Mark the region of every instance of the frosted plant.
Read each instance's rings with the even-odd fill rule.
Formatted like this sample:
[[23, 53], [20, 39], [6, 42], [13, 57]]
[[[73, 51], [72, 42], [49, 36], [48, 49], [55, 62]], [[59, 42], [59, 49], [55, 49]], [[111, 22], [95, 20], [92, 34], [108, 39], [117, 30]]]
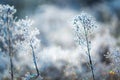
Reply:
[[105, 54], [106, 58], [110, 58], [112, 63], [111, 64], [112, 67], [114, 72], [118, 73], [119, 75], [120, 73], [120, 50], [118, 49], [114, 49], [116, 50], [111, 50], [111, 52], [109, 52], [106, 56]]
[[73, 23], [74, 27], [75, 35], [75, 40], [78, 44], [79, 45], [80, 45], [86, 48], [87, 49], [85, 49], [87, 54], [89, 58], [89, 61], [90, 67], [92, 71], [93, 80], [95, 80], [93, 66], [93, 62], [91, 58], [91, 51], [90, 53], [91, 47], [91, 42], [89, 36], [90, 38], [90, 35], [94, 28], [96, 28], [95, 22], [94, 18], [89, 15], [86, 13], [82, 12], [81, 14], [74, 19], [74, 25]]
[[13, 69], [13, 60], [12, 60], [15, 53], [19, 52], [32, 53], [33, 59], [34, 64], [37, 72], [34, 77], [31, 78], [36, 78], [40, 75], [39, 72], [36, 59], [35, 53], [40, 52], [37, 50], [41, 50], [39, 49], [40, 47], [40, 41], [37, 37], [38, 33], [39, 35], [39, 30], [36, 28], [32, 27], [32, 21], [29, 19], [28, 18], [16, 21], [17, 20], [13, 17], [16, 10], [13, 6], [5, 5], [0, 5], [0, 46], [1, 44], [0, 49], [0, 53], [5, 53], [9, 55], [10, 59], [11, 75], [11, 80], [15, 79], [14, 78]]
[[13, 18], [13, 15], [16, 11], [12, 5], [12, 7], [8, 5], [0, 5], [0, 43], [3, 45], [0, 46], [2, 54], [3, 53], [9, 54], [10, 60], [11, 74], [11, 80], [13, 80], [14, 75], [13, 74], [13, 63], [12, 58], [14, 50], [13, 49], [13, 42], [14, 38], [12, 33], [14, 32], [12, 30], [14, 29], [15, 21]]
[[26, 19], [18, 20], [20, 21], [16, 22], [17, 27], [16, 32], [16, 33], [20, 33], [16, 35], [18, 35], [22, 40], [21, 42], [21, 40], [17, 40], [16, 43], [16, 47], [20, 48], [19, 49], [20, 52], [21, 50], [25, 53], [31, 53], [32, 51], [33, 60], [37, 73], [36, 75], [35, 73], [33, 77], [33, 74], [26, 77], [27, 79], [27, 77], [36, 78], [39, 76], [40, 76], [37, 64], [35, 53], [38, 53], [40, 49], [40, 41], [37, 37], [38, 34], [39, 36], [39, 30], [36, 28], [32, 27], [32, 25], [33, 21], [32, 21], [26, 17]]

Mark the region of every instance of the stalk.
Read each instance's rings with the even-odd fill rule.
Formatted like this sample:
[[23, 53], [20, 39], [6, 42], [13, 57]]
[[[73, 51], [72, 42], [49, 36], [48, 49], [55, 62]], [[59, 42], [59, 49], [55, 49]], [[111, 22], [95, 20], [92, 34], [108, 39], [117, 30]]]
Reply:
[[10, 31], [9, 26], [10, 28], [9, 24], [8, 15], [9, 10], [8, 8], [7, 17], [7, 30], [8, 34], [7, 32], [8, 38], [8, 51], [10, 59], [10, 66], [11, 74], [10, 72], [11, 76], [11, 80], [14, 80], [13, 67], [12, 52], [12, 48], [10, 35]]
[[87, 49], [89, 60], [90, 66], [92, 73], [93, 80], [95, 80], [94, 72], [92, 59], [90, 54], [90, 50], [89, 45], [90, 47], [89, 43], [87, 30], [86, 29], [84, 25], [85, 36], [87, 45]]
[[36, 70], [37, 74], [36, 78], [40, 75], [37, 63], [35, 55], [34, 49], [32, 45], [32, 43], [30, 46], [32, 50], [33, 63], [34, 63]]

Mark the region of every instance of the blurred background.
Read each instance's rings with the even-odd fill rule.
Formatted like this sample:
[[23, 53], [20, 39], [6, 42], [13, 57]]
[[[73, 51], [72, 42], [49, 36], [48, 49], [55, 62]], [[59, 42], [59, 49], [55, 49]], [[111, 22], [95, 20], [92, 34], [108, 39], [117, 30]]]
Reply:
[[[110, 69], [111, 71], [111, 65], [110, 67], [111, 60], [105, 57], [104, 55], [113, 48], [118, 47], [120, 46], [120, 0], [0, 0], [0, 4], [8, 4], [12, 6], [14, 6], [17, 11], [15, 15], [16, 16], [20, 19], [25, 18], [25, 16], [27, 16], [31, 18], [34, 22], [33, 27], [37, 27], [40, 31], [40, 36], [38, 37], [41, 41], [41, 52], [40, 52], [36, 54], [40, 72], [44, 80], [92, 80], [89, 66], [88, 65], [88, 58], [81, 46], [76, 45], [74, 39], [74, 33], [72, 28], [73, 26], [73, 21], [74, 17], [78, 15], [83, 11], [84, 11], [91, 15], [95, 17], [97, 24], [98, 28], [97, 29], [94, 33], [92, 37], [92, 41], [91, 54], [95, 64], [95, 75], [97, 80], [119, 80], [117, 75], [112, 75], [113, 79], [109, 73]], [[22, 77], [26, 74], [30, 73], [35, 72], [35, 68], [33, 64], [31, 56], [28, 54], [22, 55], [24, 54], [17, 54], [14, 62], [16, 73], [15, 71], [16, 79], [17, 80], [22, 80]], [[0, 63], [4, 63], [5, 64], [0, 64], [0, 78], [1, 80], [7, 78], [9, 79], [10, 74], [6, 71], [9, 70], [8, 66], [9, 60], [7, 60], [7, 56], [3, 58], [1, 54]]]

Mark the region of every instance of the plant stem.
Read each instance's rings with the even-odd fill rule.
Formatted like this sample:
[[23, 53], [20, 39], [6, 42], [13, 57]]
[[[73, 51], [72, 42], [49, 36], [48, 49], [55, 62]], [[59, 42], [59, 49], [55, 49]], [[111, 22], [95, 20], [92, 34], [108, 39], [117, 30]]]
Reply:
[[34, 64], [36, 69], [37, 74], [37, 78], [40, 74], [39, 73], [39, 71], [36, 60], [34, 49], [31, 43], [30, 47], [31, 45], [33, 59]]
[[9, 54], [10, 59], [10, 63], [11, 69], [11, 80], [13, 80], [14, 77], [13, 72], [13, 65], [12, 56], [9, 52], [10, 56]]
[[8, 40], [9, 52], [10, 61], [11, 73], [11, 80], [13, 80], [14, 76], [13, 71], [13, 64], [12, 55], [12, 51], [11, 47], [12, 49], [11, 45], [11, 41], [9, 33], [10, 34], [9, 26], [8, 28]]
[[8, 38], [8, 51], [10, 59], [10, 63], [11, 73], [11, 80], [15, 79], [14, 78], [13, 70], [13, 66], [12, 53], [12, 48], [11, 44], [10, 31], [9, 26], [10, 28], [9, 24], [9, 20], [8, 15], [9, 10], [8, 8], [7, 15], [7, 30], [8, 34], [7, 32]]
[[87, 45], [87, 50], [89, 59], [90, 67], [91, 67], [93, 80], [95, 80], [94, 72], [93, 67], [93, 65], [90, 53], [90, 49], [89, 46], [90, 48], [88, 37], [88, 33], [84, 25], [85, 36]]

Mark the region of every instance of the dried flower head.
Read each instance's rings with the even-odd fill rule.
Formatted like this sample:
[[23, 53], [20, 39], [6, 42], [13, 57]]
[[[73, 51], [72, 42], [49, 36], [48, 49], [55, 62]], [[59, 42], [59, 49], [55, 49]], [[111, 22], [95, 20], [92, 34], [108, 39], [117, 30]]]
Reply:
[[16, 9], [14, 9], [14, 6], [4, 5], [0, 5], [0, 14], [1, 18], [4, 22], [8, 20], [9, 17], [9, 21], [11, 17], [11, 20], [13, 16], [16, 12]]
[[16, 11], [16, 9], [14, 9], [14, 6], [4, 5], [0, 5], [0, 13], [5, 13], [6, 14], [7, 13], [11, 15], [13, 15]]
[[75, 37], [76, 35], [75, 40], [79, 45], [86, 45], [86, 41], [85, 43], [86, 40], [85, 37], [86, 33], [89, 37], [89, 34], [94, 30], [92, 29], [96, 28], [96, 24], [94, 18], [88, 14], [83, 12], [81, 14], [74, 19], [74, 23], [73, 26], [74, 24]]
[[[8, 53], [8, 48], [9, 44], [8, 40], [9, 41], [9, 36], [11, 39], [10, 40], [13, 41], [14, 41], [13, 32], [15, 31], [13, 31], [15, 27], [15, 19], [13, 19], [13, 16], [16, 11], [16, 9], [14, 9], [13, 5], [12, 7], [8, 5], [0, 5], [0, 42], [1, 46], [0, 47], [2, 52]], [[10, 44], [12, 45], [12, 41]]]
[[16, 26], [15, 33], [17, 34], [15, 34], [17, 37], [18, 39], [18, 37], [21, 38], [16, 41], [16, 44], [19, 48], [20, 49], [23, 51], [26, 51], [24, 52], [29, 53], [30, 49], [31, 51], [30, 45], [32, 45], [34, 49], [36, 49], [40, 48], [40, 41], [37, 37], [37, 35], [41, 34], [40, 33], [38, 29], [32, 26], [33, 22], [33, 21], [26, 17], [25, 19], [19, 20], [20, 21], [16, 22]]

